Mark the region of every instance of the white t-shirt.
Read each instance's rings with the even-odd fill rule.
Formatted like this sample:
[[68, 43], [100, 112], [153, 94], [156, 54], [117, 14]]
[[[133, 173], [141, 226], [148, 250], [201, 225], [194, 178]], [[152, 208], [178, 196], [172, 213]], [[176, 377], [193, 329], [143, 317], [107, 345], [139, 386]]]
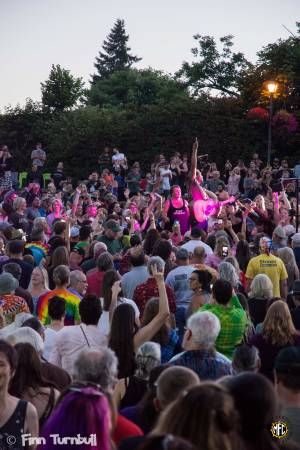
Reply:
[[171, 170], [162, 168], [160, 170], [160, 176], [162, 179], [162, 189], [165, 190], [170, 190], [170, 178], [171, 177], [167, 176], [172, 174]]
[[194, 240], [192, 239], [180, 247], [186, 249], [188, 252], [193, 253], [194, 249], [197, 247], [203, 247], [205, 251], [207, 256], [208, 256], [214, 253], [210, 246], [200, 240]]
[[74, 363], [82, 351], [87, 350], [97, 350], [102, 347], [107, 346], [107, 337], [94, 325], [88, 325], [81, 323], [80, 325], [64, 326], [61, 330], [56, 333], [51, 353], [50, 354], [49, 362], [66, 370], [72, 377], [74, 370]]
[[57, 331], [54, 330], [49, 328], [46, 328], [44, 332], [45, 337], [44, 344], [44, 348], [43, 357], [48, 361], [52, 350], [56, 334], [57, 334]]
[[[109, 311], [102, 311], [102, 313], [98, 323], [98, 328], [103, 334], [108, 335], [110, 331], [109, 315]], [[117, 302], [117, 306], [124, 303], [129, 304], [134, 308], [135, 313], [135, 317], [136, 319], [140, 317], [140, 312], [136, 304], [133, 300], [125, 298], [119, 298]], [[103, 309], [103, 298], [100, 298], [101, 304]]]
[[119, 153], [112, 156], [112, 162], [113, 164], [118, 163], [119, 163], [125, 159], [125, 155], [123, 153]]

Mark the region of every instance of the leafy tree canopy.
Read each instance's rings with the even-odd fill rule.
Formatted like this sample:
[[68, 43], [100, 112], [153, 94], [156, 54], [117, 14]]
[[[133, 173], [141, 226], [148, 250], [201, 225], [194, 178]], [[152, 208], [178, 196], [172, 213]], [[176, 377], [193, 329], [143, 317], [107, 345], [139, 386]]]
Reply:
[[276, 95], [276, 101], [279, 107], [285, 107], [296, 110], [300, 108], [300, 23], [297, 23], [298, 34], [285, 39], [281, 39], [264, 47], [257, 53], [258, 57], [258, 62], [246, 75], [241, 84], [242, 97], [246, 105], [251, 106], [257, 103], [268, 103], [269, 99], [269, 94], [266, 88], [267, 81], [272, 80], [278, 82], [278, 89]]
[[239, 97], [240, 85], [247, 71], [252, 67], [251, 63], [247, 61], [243, 54], [239, 52], [235, 54], [232, 50], [233, 42], [233, 36], [229, 35], [220, 38], [220, 42], [223, 48], [219, 51], [215, 38], [211, 36], [202, 36], [198, 34], [193, 37], [197, 42], [199, 47], [195, 47], [191, 51], [196, 60], [192, 63], [184, 62], [181, 69], [177, 74], [178, 77], [184, 80], [191, 89], [194, 95], [198, 95], [204, 90], [215, 90], [222, 95]]
[[123, 107], [129, 105], [139, 108], [144, 105], [174, 101], [179, 101], [184, 98], [188, 98], [188, 93], [185, 87], [180, 83], [169, 76], [157, 71], [150, 69], [142, 70], [132, 69], [128, 69], [115, 72], [108, 77], [95, 83], [91, 88], [89, 95], [89, 103], [100, 107], [109, 106]]
[[100, 51], [98, 56], [94, 65], [97, 71], [97, 73], [93, 75], [92, 84], [99, 80], [105, 79], [114, 72], [130, 68], [135, 63], [141, 61], [141, 58], [131, 54], [131, 48], [126, 45], [129, 39], [129, 35], [126, 34], [124, 20], [118, 19], [117, 20], [107, 38], [103, 44], [103, 51]]
[[72, 75], [69, 70], [63, 68], [59, 65], [53, 65], [48, 80], [41, 84], [42, 98], [42, 102], [44, 106], [59, 111], [63, 111], [76, 105], [78, 101], [85, 93], [84, 84], [81, 78], [77, 78]]

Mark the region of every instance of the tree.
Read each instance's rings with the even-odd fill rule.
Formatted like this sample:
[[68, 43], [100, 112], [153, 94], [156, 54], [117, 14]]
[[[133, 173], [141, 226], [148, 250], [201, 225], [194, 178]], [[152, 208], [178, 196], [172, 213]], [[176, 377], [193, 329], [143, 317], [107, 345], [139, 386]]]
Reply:
[[179, 101], [183, 98], [188, 98], [188, 92], [184, 86], [169, 76], [157, 71], [150, 69], [141, 70], [133, 69], [128, 69], [115, 72], [105, 79], [97, 81], [92, 87], [88, 95], [90, 105], [105, 107], [109, 106], [122, 107], [130, 106], [138, 108], [151, 104], [156, 104], [161, 102], [168, 103], [171, 101]]
[[134, 63], [138, 62], [142, 59], [129, 53], [132, 49], [126, 45], [129, 39], [129, 35], [126, 36], [124, 20], [118, 19], [117, 20], [107, 38], [103, 43], [103, 52], [100, 51], [98, 56], [94, 65], [97, 70], [97, 73], [93, 75], [92, 84], [99, 80], [105, 79], [114, 72], [130, 68]]
[[191, 89], [194, 95], [198, 95], [202, 90], [215, 90], [224, 95], [239, 97], [240, 84], [248, 70], [252, 67], [251, 63], [247, 61], [242, 52], [235, 53], [230, 49], [233, 45], [233, 36], [230, 35], [219, 38], [223, 47], [220, 53], [215, 38], [210, 36], [202, 36], [198, 34], [193, 37], [199, 43], [199, 48], [193, 48], [191, 51], [195, 58], [201, 59], [191, 63], [184, 62], [181, 69], [177, 74], [177, 77], [182, 78]]
[[265, 86], [269, 80], [277, 81], [278, 87], [275, 98], [276, 102], [276, 109], [285, 108], [295, 111], [300, 109], [300, 23], [297, 24], [298, 35], [293, 35], [286, 39], [280, 39], [274, 43], [269, 44], [265, 46], [257, 53], [258, 61], [256, 65], [247, 73], [241, 86], [242, 97], [245, 104], [249, 106], [254, 106], [258, 104], [269, 105], [269, 94]]
[[62, 111], [75, 106], [78, 101], [85, 93], [84, 84], [81, 78], [77, 78], [72, 75], [69, 70], [60, 67], [60, 65], [53, 65], [48, 80], [41, 84], [42, 100], [43, 105], [50, 108], [58, 111]]

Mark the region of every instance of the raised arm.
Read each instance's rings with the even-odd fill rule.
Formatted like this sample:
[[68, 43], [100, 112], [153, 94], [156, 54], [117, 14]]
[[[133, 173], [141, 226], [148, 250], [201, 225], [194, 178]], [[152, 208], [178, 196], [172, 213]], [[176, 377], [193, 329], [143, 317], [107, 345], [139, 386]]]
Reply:
[[196, 178], [197, 162], [198, 143], [198, 140], [196, 136], [194, 143], [193, 142], [191, 161], [191, 179], [193, 182]]
[[169, 222], [168, 212], [170, 205], [170, 200], [166, 200], [166, 201], [163, 208], [162, 215], [163, 219], [168, 222]]
[[234, 232], [231, 221], [226, 219], [224, 227], [228, 231], [232, 238], [234, 243], [237, 245], [237, 244], [239, 241], [239, 239], [236, 233]]
[[79, 200], [81, 193], [80, 187], [77, 187], [75, 192], [73, 201], [72, 210], [72, 217], [76, 217], [75, 216], [77, 209]]
[[111, 301], [109, 311], [109, 321], [111, 325], [113, 315], [117, 305], [118, 296], [121, 291], [121, 280], [117, 280], [113, 285], [111, 289], [112, 292], [111, 297]]
[[155, 279], [157, 283], [159, 294], [159, 309], [157, 315], [152, 319], [150, 323], [143, 327], [135, 334], [134, 339], [134, 347], [136, 351], [144, 342], [151, 340], [165, 322], [170, 315], [168, 299], [164, 280], [164, 276], [162, 272], [158, 272], [156, 266], [153, 266], [152, 270], [152, 274]]
[[217, 202], [218, 202], [218, 198], [216, 194], [211, 191], [210, 191], [207, 189], [203, 189], [203, 193], [204, 191], [205, 193], [207, 196], [207, 197], [211, 198]]

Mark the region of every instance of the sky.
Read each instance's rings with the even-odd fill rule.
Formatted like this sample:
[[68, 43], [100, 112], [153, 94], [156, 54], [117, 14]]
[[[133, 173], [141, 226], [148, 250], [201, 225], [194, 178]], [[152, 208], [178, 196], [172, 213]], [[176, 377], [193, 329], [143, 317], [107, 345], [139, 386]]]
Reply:
[[192, 61], [190, 49], [195, 46], [194, 34], [211, 35], [217, 38], [229, 34], [234, 34], [234, 51], [242, 51], [251, 62], [256, 62], [256, 54], [263, 46], [289, 36], [282, 23], [294, 33], [296, 29], [295, 22], [300, 20], [300, 0], [184, 0], [105, 0], [0, 0], [0, 111], [6, 105], [24, 104], [27, 97], [40, 101], [40, 83], [48, 78], [52, 64], [59, 64], [76, 76], [82, 77], [87, 84], [94, 69], [93, 64], [105, 38], [110, 31], [116, 19], [121, 18], [125, 20], [126, 30], [130, 37], [129, 44], [133, 53], [143, 58], [137, 67], [142, 68], [151, 67], [172, 74], [180, 68], [182, 61]]

